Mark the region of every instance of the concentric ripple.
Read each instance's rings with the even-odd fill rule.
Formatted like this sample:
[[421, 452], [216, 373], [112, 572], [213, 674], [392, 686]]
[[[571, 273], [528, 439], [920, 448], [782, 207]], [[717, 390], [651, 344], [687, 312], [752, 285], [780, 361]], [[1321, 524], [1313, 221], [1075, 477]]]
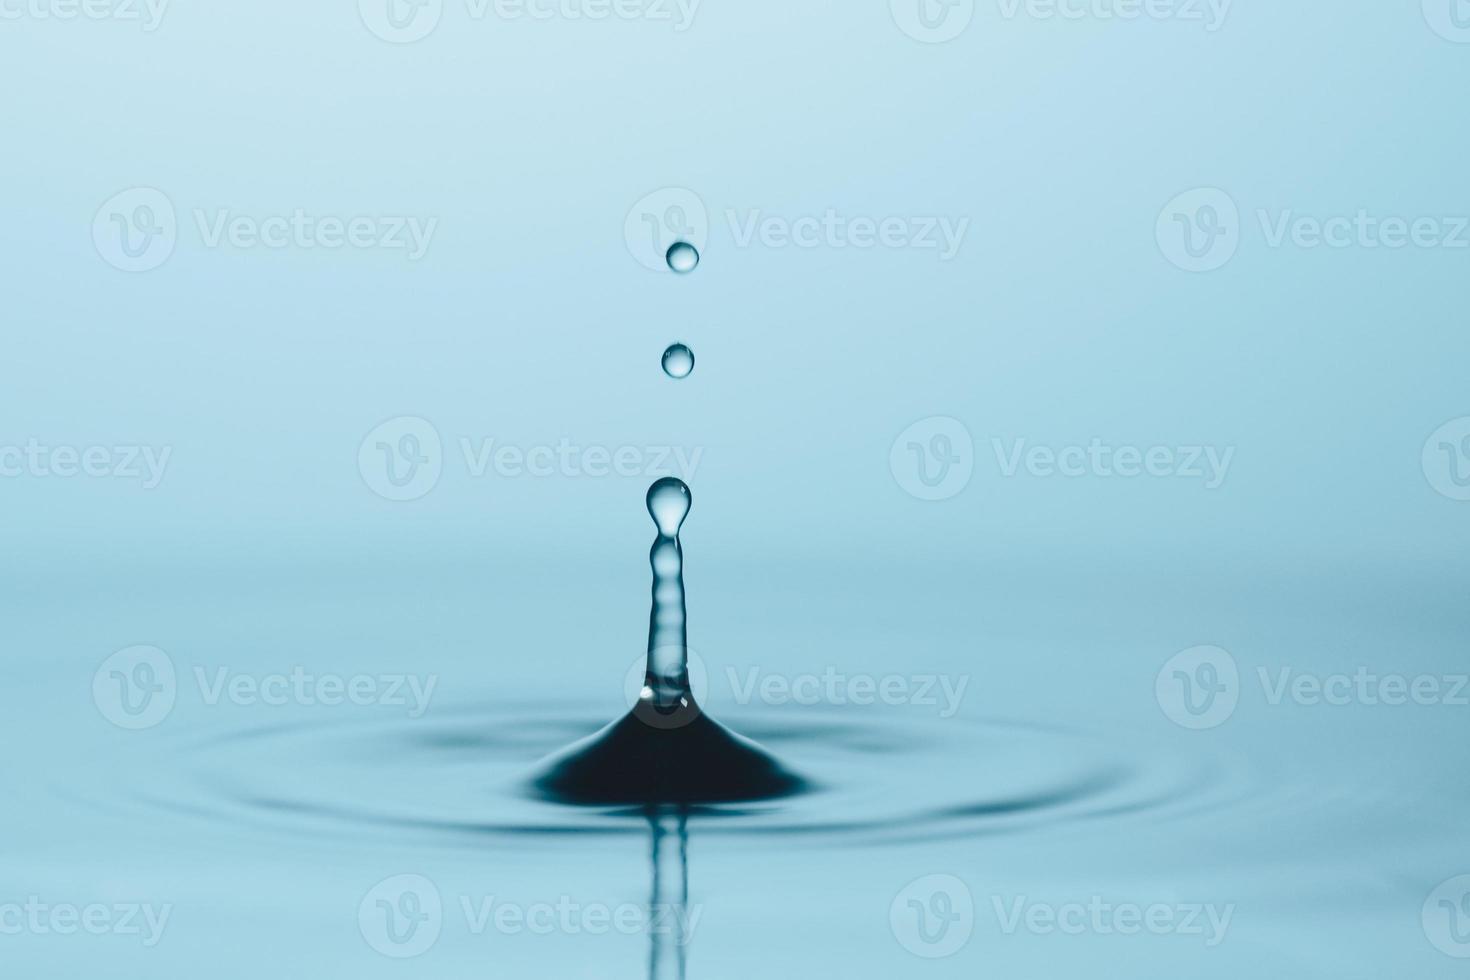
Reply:
[[[917, 720], [872, 709], [769, 709], [731, 717], [732, 725], [817, 781], [812, 793], [769, 803], [699, 807], [688, 811], [705, 835], [748, 835], [770, 840], [880, 844], [1016, 833], [1086, 821], [1181, 815], [1227, 792], [1232, 780], [1136, 746], [1110, 745], [1093, 732], [1004, 721]], [[598, 728], [595, 711], [548, 715], [536, 704], [503, 704], [436, 714], [416, 721], [383, 719], [348, 723], [280, 725], [246, 729], [189, 744], [174, 771], [190, 785], [168, 794], [150, 793], [145, 801], [181, 813], [277, 833], [419, 836], [426, 842], [646, 833], [645, 811], [633, 807], [573, 808], [544, 802], [527, 793], [525, 779], [540, 759]]]

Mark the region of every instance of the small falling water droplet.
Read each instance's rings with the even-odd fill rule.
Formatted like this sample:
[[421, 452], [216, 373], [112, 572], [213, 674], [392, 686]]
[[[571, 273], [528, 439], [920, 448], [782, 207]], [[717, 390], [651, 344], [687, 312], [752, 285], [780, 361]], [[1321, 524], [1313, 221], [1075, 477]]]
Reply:
[[665, 351], [662, 357], [662, 366], [665, 373], [671, 378], [682, 379], [688, 376], [694, 368], [695, 360], [692, 350], [687, 346], [681, 343], [676, 343], [669, 346]]
[[696, 248], [687, 242], [677, 241], [669, 248], [666, 254], [666, 260], [670, 269], [676, 273], [685, 274], [692, 272], [699, 265], [700, 255]]

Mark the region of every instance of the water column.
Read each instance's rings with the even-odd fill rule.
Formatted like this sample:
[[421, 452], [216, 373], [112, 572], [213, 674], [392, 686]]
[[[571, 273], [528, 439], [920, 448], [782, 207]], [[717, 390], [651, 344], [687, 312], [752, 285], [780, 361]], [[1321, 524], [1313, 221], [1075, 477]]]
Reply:
[[647, 492], [647, 507], [659, 532], [649, 554], [653, 580], [645, 680], [640, 699], [661, 712], [672, 713], [693, 707], [688, 672], [686, 605], [682, 568], [682, 548], [678, 535], [693, 502], [688, 486], [676, 478], [668, 477], [656, 481]]

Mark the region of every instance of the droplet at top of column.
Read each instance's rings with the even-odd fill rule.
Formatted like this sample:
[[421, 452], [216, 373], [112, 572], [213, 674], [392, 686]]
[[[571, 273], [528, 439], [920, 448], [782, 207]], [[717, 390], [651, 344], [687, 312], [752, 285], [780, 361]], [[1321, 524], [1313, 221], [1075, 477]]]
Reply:
[[655, 482], [649, 489], [646, 500], [648, 510], [662, 537], [676, 538], [692, 506], [692, 496], [688, 486], [682, 481], [673, 477], [666, 477]]

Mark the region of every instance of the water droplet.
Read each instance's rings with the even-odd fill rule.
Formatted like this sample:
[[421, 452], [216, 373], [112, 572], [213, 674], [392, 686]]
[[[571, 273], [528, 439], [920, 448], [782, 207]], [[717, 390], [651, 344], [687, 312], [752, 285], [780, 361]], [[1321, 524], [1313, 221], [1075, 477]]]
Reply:
[[676, 343], [669, 346], [665, 351], [662, 357], [662, 366], [665, 373], [671, 378], [682, 379], [688, 376], [694, 368], [695, 360], [692, 350], [687, 346], [681, 343]]
[[682, 524], [689, 512], [692, 502], [690, 490], [683, 481], [673, 477], [665, 477], [655, 482], [649, 489], [646, 500], [647, 507], [657, 526], [661, 535], [670, 538], [676, 537]]
[[698, 266], [700, 259], [699, 253], [694, 246], [686, 242], [678, 241], [669, 248], [666, 254], [666, 258], [669, 268], [673, 271], [680, 274], [686, 274], [691, 272]]

